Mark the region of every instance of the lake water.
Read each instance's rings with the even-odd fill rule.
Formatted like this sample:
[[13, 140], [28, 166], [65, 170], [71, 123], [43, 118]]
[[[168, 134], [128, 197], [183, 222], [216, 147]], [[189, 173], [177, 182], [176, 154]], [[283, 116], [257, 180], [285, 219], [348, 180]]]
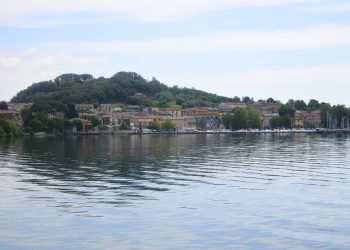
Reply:
[[0, 249], [289, 249], [350, 249], [350, 136], [296, 135], [192, 135], [100, 136], [61, 138], [31, 138], [0, 141]]

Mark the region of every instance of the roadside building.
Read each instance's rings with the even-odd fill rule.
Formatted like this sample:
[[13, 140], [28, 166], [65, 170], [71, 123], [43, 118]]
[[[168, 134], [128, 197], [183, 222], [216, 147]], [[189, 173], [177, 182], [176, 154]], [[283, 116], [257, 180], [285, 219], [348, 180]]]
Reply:
[[78, 113], [79, 117], [94, 116], [98, 115], [97, 114], [97, 111], [94, 106], [93, 104], [75, 104], [75, 107]]
[[189, 108], [185, 109], [182, 109], [181, 112], [181, 116], [195, 116], [195, 108]]
[[195, 117], [185, 116], [187, 117], [174, 117], [170, 118], [171, 121], [175, 123], [177, 131], [178, 130], [193, 130], [197, 129], [197, 125], [196, 127], [197, 122]]
[[161, 118], [163, 117], [155, 116], [134, 116], [130, 118], [130, 124], [132, 128], [146, 128], [151, 124], [149, 123], [154, 122], [161, 123], [163, 119]]
[[146, 95], [143, 93], [135, 93], [134, 95], [130, 97], [129, 101], [130, 101], [135, 104], [140, 104], [144, 103], [147, 99], [147, 95]]
[[265, 112], [263, 113], [262, 114], [262, 120], [263, 128], [269, 128], [271, 127], [270, 124], [271, 119], [280, 117], [278, 113], [271, 113]]
[[78, 112], [87, 112], [95, 109], [93, 104], [75, 104], [75, 107]]
[[125, 111], [128, 112], [139, 112], [141, 111], [141, 107], [138, 105], [128, 105], [125, 107]]
[[181, 109], [175, 109], [165, 108], [161, 108], [159, 109], [153, 109], [152, 112], [153, 115], [167, 117], [171, 118], [174, 117], [180, 117], [182, 116], [182, 112]]
[[134, 116], [127, 112], [117, 112], [113, 114], [113, 125], [118, 126], [125, 125], [130, 126], [131, 120], [130, 122], [131, 117], [135, 117]]
[[98, 111], [103, 114], [111, 114], [113, 109], [112, 104], [100, 104], [98, 107]]
[[246, 103], [238, 102], [229, 102], [225, 103], [220, 103], [218, 107], [220, 112], [231, 112], [233, 109], [238, 108], [246, 109], [247, 108], [247, 104]]
[[260, 111], [263, 113], [278, 114], [279, 112], [279, 110], [281, 106], [280, 104], [267, 104], [262, 106], [261, 105]]
[[15, 110], [0, 110], [0, 118], [3, 117], [5, 119], [11, 120], [15, 122], [20, 125], [22, 125], [23, 124], [22, 117], [20, 112]]
[[21, 110], [25, 108], [29, 108], [34, 104], [32, 103], [8, 103], [8, 109], [10, 110], [14, 110], [18, 112], [19, 112], [23, 111]]
[[220, 112], [216, 110], [212, 110], [207, 108], [199, 108], [194, 110], [194, 115], [196, 119], [196, 125], [197, 129], [208, 130], [215, 130], [220, 128]]
[[317, 111], [310, 112], [304, 111], [296, 111], [295, 116], [293, 119], [293, 126], [299, 128], [316, 128], [320, 126], [321, 120], [321, 113], [318, 109]]
[[102, 123], [102, 125], [109, 126], [107, 125], [112, 125], [113, 117], [113, 109], [112, 104], [100, 104], [97, 109], [97, 115], [98, 119], [100, 119]]
[[[94, 132], [93, 126], [91, 121], [84, 119], [79, 118], [75, 118], [70, 120], [72, 122], [80, 121], [81, 122], [83, 126], [82, 125], [82, 130], [81, 132], [85, 133], [89, 133]], [[75, 127], [75, 131], [73, 127], [73, 131], [76, 132], [76, 128]]]

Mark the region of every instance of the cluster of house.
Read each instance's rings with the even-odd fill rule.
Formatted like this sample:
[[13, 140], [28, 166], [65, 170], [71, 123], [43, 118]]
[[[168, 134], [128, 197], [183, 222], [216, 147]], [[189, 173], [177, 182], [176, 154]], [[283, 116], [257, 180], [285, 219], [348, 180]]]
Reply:
[[134, 130], [138, 130], [146, 128], [153, 122], [161, 123], [165, 120], [169, 119], [175, 124], [177, 130], [194, 130], [198, 129], [205, 130], [215, 130], [220, 128], [221, 122], [221, 114], [218, 109], [208, 108], [179, 109], [163, 108], [149, 108], [151, 107], [142, 108], [137, 105], [131, 105], [123, 106], [116, 104], [101, 104], [96, 107], [91, 104], [75, 104], [77, 110], [80, 118], [95, 116], [101, 121], [101, 124], [111, 128], [126, 125]]
[[[278, 112], [281, 105], [272, 103], [263, 102], [249, 103], [236, 102], [232, 103], [220, 103], [217, 108], [194, 108], [182, 109], [141, 107], [137, 105], [103, 104], [96, 106], [92, 104], [76, 104], [75, 107], [79, 115], [79, 119], [83, 124], [83, 130], [88, 131], [92, 130], [92, 123], [86, 117], [96, 116], [107, 129], [112, 129], [119, 126], [126, 125], [132, 129], [137, 130], [148, 127], [153, 122], [160, 123], [168, 118], [175, 124], [177, 130], [215, 130], [225, 128], [221, 121], [224, 113], [231, 112], [234, 108], [251, 109], [257, 109], [261, 114], [262, 124], [264, 128], [269, 128], [271, 119], [279, 116]], [[321, 122], [320, 111], [311, 112], [297, 111], [293, 120], [293, 127], [307, 127], [305, 126], [319, 127]], [[9, 103], [9, 110], [0, 110], [0, 116], [10, 119], [22, 124], [21, 113], [21, 109], [32, 104], [25, 104]], [[49, 118], [63, 118], [65, 113], [57, 112], [49, 113]]]
[[24, 108], [32, 105], [32, 103], [9, 103], [8, 106], [8, 110], [0, 110], [0, 117], [2, 117], [6, 119], [14, 121], [21, 126], [23, 125], [21, 110]]
[[302, 127], [300, 128], [307, 127], [311, 127], [316, 128], [320, 127], [321, 119], [321, 111], [319, 110], [317, 110], [312, 112], [300, 111], [296, 111], [295, 115], [293, 119], [293, 126], [296, 127]]
[[[280, 104], [262, 102], [250, 103], [235, 102], [233, 103], [220, 103], [217, 108], [189, 108], [185, 109], [159, 108], [151, 108], [149, 107], [143, 108], [137, 105], [130, 105], [124, 106], [116, 104], [102, 104], [96, 107], [91, 104], [76, 104], [76, 108], [81, 118], [91, 116], [96, 116], [105, 126], [112, 127], [124, 125], [130, 126], [134, 130], [139, 130], [142, 128], [146, 128], [153, 122], [160, 123], [167, 119], [171, 120], [176, 126], [176, 130], [214, 130], [223, 129], [222, 117], [225, 113], [230, 112], [235, 108], [250, 109], [256, 109], [261, 113], [262, 125], [265, 128], [270, 128], [270, 119], [279, 117]], [[293, 120], [293, 127], [319, 127], [321, 122], [320, 111], [311, 112], [301, 111], [297, 111]], [[87, 121], [83, 121], [88, 125]]]

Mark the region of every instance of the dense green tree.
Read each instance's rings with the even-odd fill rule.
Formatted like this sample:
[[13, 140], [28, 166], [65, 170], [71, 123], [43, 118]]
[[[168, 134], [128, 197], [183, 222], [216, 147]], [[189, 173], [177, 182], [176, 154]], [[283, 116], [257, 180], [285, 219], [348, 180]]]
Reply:
[[173, 100], [174, 100], [174, 96], [171, 91], [164, 91], [162, 92], [161, 92], [157, 94], [156, 93], [156, 98], [161, 101], [170, 102]]
[[153, 130], [158, 130], [162, 127], [159, 125], [160, 124], [154, 121], [150, 122], [150, 123], [147, 128]]
[[8, 120], [6, 120], [2, 118], [0, 118], [0, 126], [4, 132], [4, 135], [9, 136], [13, 136], [12, 131], [11, 125]]
[[21, 114], [23, 122], [23, 125], [26, 126], [27, 126], [29, 122], [33, 117], [31, 109], [27, 107], [26, 107], [21, 110]]
[[278, 119], [280, 119], [280, 127], [287, 128], [291, 128], [292, 123], [292, 119], [291, 116], [287, 115], [283, 115], [285, 116], [282, 116]]
[[82, 124], [81, 120], [77, 119], [75, 120], [73, 120], [72, 125], [74, 127], [78, 130], [76, 131], [80, 131], [79, 132], [83, 130], [83, 122]]
[[245, 103], [249, 103], [253, 102], [253, 99], [249, 97], [244, 97], [242, 101]]
[[246, 110], [247, 114], [247, 126], [248, 128], [257, 129], [262, 127], [262, 121], [260, 112], [254, 109], [248, 109], [250, 110]]
[[234, 118], [234, 114], [232, 113], [225, 113], [222, 117], [222, 121], [223, 123], [227, 130], [228, 129], [232, 129], [233, 120]]
[[169, 107], [169, 103], [165, 100], [161, 100], [163, 101], [158, 102], [158, 107], [161, 108], [168, 108]]
[[35, 132], [39, 132], [44, 130], [43, 124], [37, 117], [33, 117], [28, 123], [28, 127], [29, 127]]
[[[150, 82], [143, 78], [139, 74], [132, 72], [120, 72], [109, 78], [105, 78], [101, 77], [96, 79], [89, 75], [64, 74], [58, 77], [53, 81], [49, 81], [36, 83], [24, 90], [19, 92], [12, 100], [14, 102], [48, 102], [59, 101], [66, 105], [70, 103], [134, 103], [136, 99], [131, 97], [136, 93], [143, 93], [147, 96], [147, 100], [142, 100], [140, 104], [144, 105], [153, 104], [157, 105], [158, 101], [164, 101], [167, 103], [176, 103], [185, 107], [200, 106], [214, 106], [221, 102], [229, 102], [233, 99], [207, 93], [196, 89], [173, 87], [168, 87], [154, 78]], [[40, 110], [53, 108], [49, 106], [43, 107]], [[163, 106], [168, 106], [163, 103], [160, 104]]]
[[63, 130], [64, 120], [62, 119], [52, 118], [54, 119], [50, 119], [48, 123], [48, 127], [52, 130], [56, 132], [61, 131]]
[[195, 101], [191, 100], [187, 100], [182, 104], [182, 108], [192, 108], [196, 107], [196, 105]]
[[279, 128], [280, 126], [280, 117], [274, 117], [270, 119], [270, 127], [273, 129]]
[[0, 101], [0, 110], [8, 110], [8, 106], [7, 102], [3, 101]]
[[327, 126], [327, 115], [331, 114], [332, 112], [332, 108], [330, 104], [328, 103], [324, 103], [324, 102], [320, 104], [321, 116], [321, 125], [326, 128]]
[[[348, 109], [343, 105], [335, 105], [337, 106], [333, 106], [332, 109], [331, 114], [333, 118], [337, 119], [337, 127], [340, 128], [341, 128], [342, 120], [346, 118], [350, 119], [350, 113], [349, 109]], [[344, 123], [343, 125], [345, 125]]]
[[186, 99], [180, 96], [176, 98], [176, 103], [177, 105], [181, 105], [181, 106], [185, 103]]
[[94, 79], [92, 75], [88, 74], [83, 74], [79, 75], [75, 74], [70, 74], [70, 73], [68, 74], [64, 74], [54, 79], [56, 80], [53, 80], [57, 83], [68, 81], [80, 82], [81, 83], [92, 81]]
[[0, 137], [5, 137], [3, 136], [10, 137], [19, 136], [23, 135], [22, 129], [20, 128], [18, 124], [13, 121], [0, 118]]
[[169, 131], [176, 129], [176, 124], [169, 119], [164, 120], [161, 124], [161, 128], [164, 130]]
[[118, 128], [121, 130], [130, 130], [131, 129], [129, 125], [125, 124], [123, 124]]
[[232, 129], [236, 130], [240, 129], [244, 129], [248, 128], [248, 118], [247, 111], [243, 109], [239, 108], [235, 108], [234, 110], [234, 114], [232, 122]]
[[95, 116], [85, 116], [84, 118], [90, 121], [91, 121], [93, 127], [97, 127], [97, 126], [101, 125], [101, 121]]
[[65, 129], [69, 129], [73, 127], [72, 121], [71, 123], [69, 120], [70, 119], [64, 118], [63, 121], [63, 128]]
[[61, 112], [65, 112], [67, 109], [67, 107], [63, 102], [55, 100], [50, 100], [46, 101], [42, 100], [39, 100], [34, 102], [30, 109], [31, 109], [32, 112], [38, 112], [48, 114], [46, 113]]
[[68, 104], [67, 106], [67, 110], [65, 114], [65, 118], [69, 119], [78, 118], [79, 116], [79, 115], [76, 109], [74, 104]]
[[286, 105], [281, 105], [280, 109], [279, 110], [279, 115], [282, 116], [287, 116], [285, 115], [292, 117], [294, 117], [295, 113], [295, 108], [290, 104], [284, 104]]
[[294, 104], [295, 109], [297, 110], [306, 111], [307, 109], [307, 104], [302, 100], [296, 100]]
[[232, 100], [232, 102], [241, 102], [241, 98], [237, 96], [235, 96]]
[[270, 124], [271, 128], [275, 129], [278, 128], [291, 128], [292, 122], [292, 118], [288, 115], [282, 115], [284, 116], [276, 117], [275, 117], [270, 120]]
[[311, 99], [308, 104], [308, 109], [311, 110], [315, 110], [320, 108], [320, 104], [319, 101], [315, 100], [316, 99]]
[[287, 103], [285, 104], [288, 104], [294, 107], [295, 102], [294, 99], [289, 99]]
[[235, 108], [232, 113], [227, 113], [223, 115], [222, 120], [223, 123], [226, 128], [235, 130], [251, 128], [252, 129], [261, 128], [262, 124], [261, 116], [259, 111], [252, 109], [247, 109], [249, 110], [239, 108]]

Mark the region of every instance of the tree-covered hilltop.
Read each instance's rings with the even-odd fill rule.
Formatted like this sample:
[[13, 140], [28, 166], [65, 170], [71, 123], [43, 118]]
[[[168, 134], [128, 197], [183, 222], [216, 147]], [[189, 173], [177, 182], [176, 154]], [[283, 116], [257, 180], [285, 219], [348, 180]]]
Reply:
[[[194, 89], [174, 87], [169, 87], [154, 78], [150, 82], [138, 74], [133, 72], [120, 72], [107, 79], [103, 77], [96, 78], [88, 74], [64, 74], [58, 77], [53, 80], [35, 83], [26, 89], [19, 92], [11, 101], [17, 103], [28, 103], [40, 101], [58, 101], [66, 104], [71, 103], [91, 103], [95, 104], [106, 103], [115, 103], [138, 104], [149, 106], [167, 107], [173, 105], [178, 105], [183, 107], [208, 106], [214, 106], [221, 102], [225, 102], [232, 101], [232, 99]], [[144, 95], [136, 95], [141, 92]]]

